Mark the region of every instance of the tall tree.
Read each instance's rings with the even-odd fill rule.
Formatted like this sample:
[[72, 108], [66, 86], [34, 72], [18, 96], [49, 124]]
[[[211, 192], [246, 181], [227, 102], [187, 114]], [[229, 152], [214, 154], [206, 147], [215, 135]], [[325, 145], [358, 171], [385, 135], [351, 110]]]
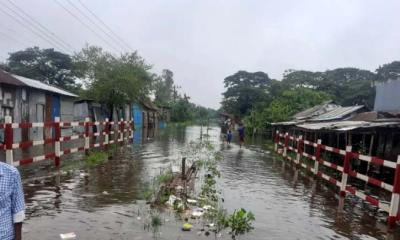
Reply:
[[164, 69], [161, 76], [154, 76], [154, 88], [155, 102], [160, 105], [169, 105], [172, 101], [174, 97], [174, 85], [173, 74], [172, 70]]
[[263, 72], [256, 72], [252, 73], [244, 71], [240, 71], [225, 78], [224, 83], [226, 90], [223, 94], [224, 97], [222, 102], [222, 106], [223, 110], [239, 116], [244, 116], [249, 113], [252, 108], [258, 103], [265, 101], [268, 97], [268, 87], [271, 83], [271, 80], [267, 74]]
[[41, 49], [38, 47], [35, 47], [11, 53], [10, 54], [5, 68], [12, 73], [29, 78], [36, 79], [48, 84], [71, 90], [75, 90], [79, 87], [75, 80], [72, 61], [69, 55], [56, 51], [53, 49]]
[[85, 81], [86, 90], [81, 93], [83, 95], [96, 100], [107, 105], [111, 109], [114, 107], [120, 107], [127, 103], [131, 102], [138, 99], [143, 99], [150, 93], [152, 80], [148, 71], [151, 67], [135, 52], [122, 55], [119, 57], [115, 57], [111, 54], [104, 51], [100, 47], [88, 46], [73, 57], [76, 71]]
[[383, 65], [376, 69], [377, 78], [375, 79], [378, 81], [385, 81], [391, 79], [396, 79], [400, 77], [400, 61], [393, 61], [393, 62], [386, 64]]
[[372, 83], [375, 78], [375, 74], [371, 71], [354, 68], [337, 68], [339, 69], [329, 70], [322, 72], [301, 71], [289, 70], [285, 72], [282, 84], [289, 87], [304, 87], [325, 92], [331, 96], [338, 103], [344, 105], [349, 105], [362, 104], [371, 107], [373, 103], [374, 95], [374, 90], [372, 86]]

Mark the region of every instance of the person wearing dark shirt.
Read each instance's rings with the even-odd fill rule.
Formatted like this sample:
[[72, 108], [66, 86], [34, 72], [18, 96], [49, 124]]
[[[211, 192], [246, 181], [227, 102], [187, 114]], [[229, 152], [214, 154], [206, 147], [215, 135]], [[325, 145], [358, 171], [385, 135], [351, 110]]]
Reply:
[[238, 129], [239, 135], [240, 147], [242, 147], [243, 143], [244, 145], [245, 137], [245, 128], [243, 124], [241, 124], [243, 123], [239, 124], [239, 128]]
[[228, 130], [227, 136], [227, 140], [226, 138], [228, 144], [229, 146], [232, 140], [233, 135], [231, 130]]

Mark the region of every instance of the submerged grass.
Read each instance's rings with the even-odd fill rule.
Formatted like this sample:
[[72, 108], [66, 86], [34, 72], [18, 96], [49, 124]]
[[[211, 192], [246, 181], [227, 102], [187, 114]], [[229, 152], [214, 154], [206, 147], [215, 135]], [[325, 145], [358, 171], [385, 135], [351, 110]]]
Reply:
[[94, 166], [102, 163], [108, 159], [108, 153], [99, 151], [93, 151], [89, 153], [89, 155], [84, 158], [84, 160], [87, 166]]

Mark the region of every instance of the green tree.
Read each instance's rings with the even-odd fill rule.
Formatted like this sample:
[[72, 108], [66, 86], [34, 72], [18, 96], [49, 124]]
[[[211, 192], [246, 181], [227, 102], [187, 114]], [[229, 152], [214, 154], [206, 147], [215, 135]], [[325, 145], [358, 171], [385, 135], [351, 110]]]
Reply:
[[117, 107], [121, 107], [125, 104], [140, 99], [144, 99], [150, 92], [152, 79], [148, 71], [151, 67], [135, 52], [115, 57], [111, 54], [102, 50], [102, 48], [93, 46], [88, 46], [80, 52], [76, 54], [73, 58], [76, 70], [79, 75], [85, 79], [85, 83], [86, 89], [82, 91], [82, 95], [98, 101], [104, 104], [110, 109]]
[[290, 88], [300, 87], [304, 87], [324, 92], [332, 96], [334, 101], [342, 105], [352, 105], [361, 104], [372, 107], [374, 99], [374, 89], [372, 86], [372, 82], [376, 77], [374, 73], [369, 71], [355, 68], [339, 68], [332, 70], [328, 70], [324, 72], [298, 71], [292, 70], [287, 70], [284, 75], [282, 82], [283, 85]]
[[224, 97], [222, 102], [222, 106], [223, 110], [238, 116], [244, 116], [249, 113], [252, 108], [257, 104], [266, 101], [268, 98], [268, 87], [271, 83], [271, 80], [266, 73], [260, 72], [251, 73], [244, 71], [240, 71], [225, 78], [224, 83], [226, 90], [223, 94]]
[[377, 78], [376, 76], [376, 79], [378, 81], [385, 81], [391, 79], [396, 79], [400, 77], [400, 61], [394, 61], [392, 62], [378, 67], [380, 68], [376, 69]]
[[194, 104], [193, 104], [189, 101], [190, 97], [188, 97], [185, 93], [183, 97], [179, 97], [176, 101], [172, 103], [171, 108], [171, 121], [174, 122], [185, 122], [193, 120], [193, 114]]
[[245, 118], [245, 124], [247, 128], [254, 131], [254, 129], [264, 130], [268, 128], [271, 123], [276, 122], [286, 121], [290, 120], [291, 116], [298, 112], [319, 104], [325, 101], [331, 99], [329, 95], [323, 92], [314, 90], [308, 88], [300, 87], [292, 89], [285, 90], [270, 103], [262, 108], [258, 108], [251, 111], [250, 115]]
[[174, 89], [174, 85], [173, 74], [172, 70], [164, 69], [161, 76], [154, 76], [154, 88], [155, 102], [160, 105], [171, 105], [169, 104], [173, 101]]
[[12, 73], [22, 76], [42, 81], [42, 82], [70, 90], [75, 90], [80, 87], [75, 80], [75, 75], [73, 71], [73, 66], [71, 58], [69, 55], [56, 51], [53, 49], [41, 49], [38, 47], [35, 47], [11, 53], [6, 64], [3, 68]]

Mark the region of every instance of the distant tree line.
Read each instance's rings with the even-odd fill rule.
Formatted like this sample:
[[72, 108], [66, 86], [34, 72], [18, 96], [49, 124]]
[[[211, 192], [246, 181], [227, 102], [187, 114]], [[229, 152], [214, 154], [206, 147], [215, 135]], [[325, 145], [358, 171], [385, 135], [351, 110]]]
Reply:
[[225, 90], [220, 111], [228, 112], [244, 120], [247, 127], [251, 129], [264, 130], [268, 128], [272, 122], [287, 121], [294, 114], [305, 109], [321, 103], [327, 100], [332, 100], [336, 103], [344, 106], [357, 105], [364, 105], [372, 110], [375, 96], [375, 92], [374, 83], [397, 78], [400, 76], [400, 61], [393, 62], [380, 66], [373, 72], [356, 68], [339, 68], [322, 72], [317, 72], [301, 70], [286, 70], [281, 81], [270, 78], [267, 73], [261, 72], [254, 72], [240, 71], [224, 79]]
[[83, 98], [93, 99], [105, 105], [110, 109], [121, 107], [125, 104], [152, 98], [157, 105], [171, 108], [171, 119], [178, 122], [202, 119], [215, 115], [216, 111], [199, 106], [190, 102], [190, 97], [178, 92], [178, 88], [174, 83], [172, 71], [167, 69], [163, 70], [161, 76], [150, 72], [152, 66], [145, 61], [136, 51], [115, 56], [99, 47], [88, 45], [72, 56], [52, 49], [42, 49], [38, 47], [34, 47], [10, 53], [6, 62], [0, 64], [0, 68], [14, 74], [38, 80], [76, 93]]

